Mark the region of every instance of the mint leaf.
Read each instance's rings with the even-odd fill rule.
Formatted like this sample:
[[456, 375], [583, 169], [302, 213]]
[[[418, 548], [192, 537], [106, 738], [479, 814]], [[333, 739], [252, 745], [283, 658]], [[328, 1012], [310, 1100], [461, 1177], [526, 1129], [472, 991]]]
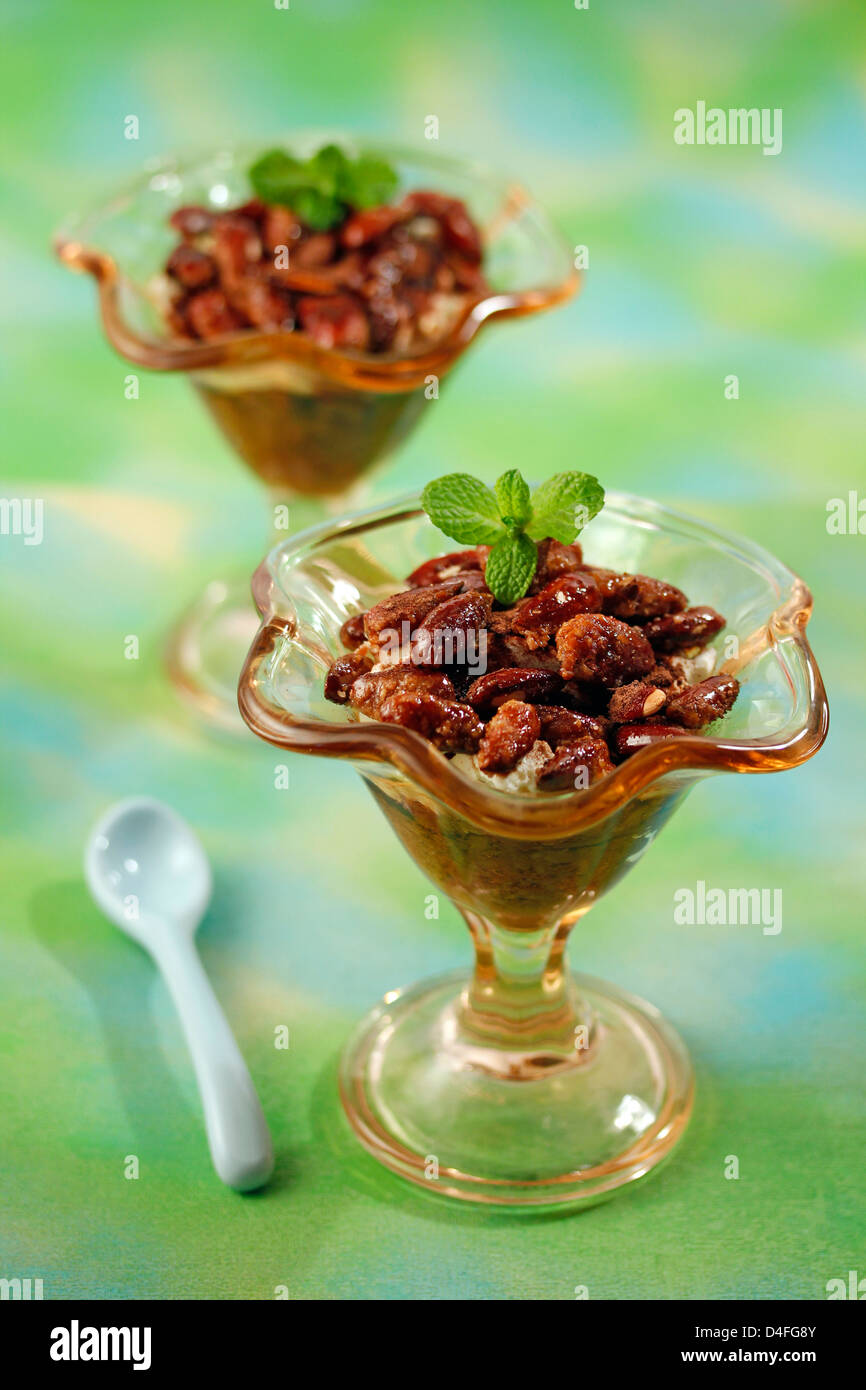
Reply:
[[346, 217], [350, 208], [375, 206], [390, 199], [398, 188], [398, 175], [386, 161], [372, 154], [363, 154], [353, 161], [337, 145], [325, 145], [307, 160], [302, 160], [279, 148], [267, 151], [251, 165], [248, 174], [254, 193], [265, 202], [290, 207], [302, 221], [315, 230], [325, 230], [338, 224]]
[[551, 537], [565, 544], [573, 542], [584, 526], [601, 510], [604, 503], [604, 490], [594, 476], [580, 472], [564, 472], [555, 475], [542, 484], [532, 495], [532, 518], [525, 528], [527, 535], [536, 540]]
[[297, 159], [280, 149], [273, 149], [263, 154], [249, 169], [248, 176], [253, 189], [257, 196], [267, 203], [288, 203], [291, 194], [308, 184], [305, 162]]
[[374, 155], [362, 155], [354, 162], [347, 165], [340, 194], [353, 208], [365, 208], [380, 205], [389, 201], [394, 195], [398, 186], [398, 176], [392, 167], [385, 161]]
[[506, 525], [510, 522], [518, 526], [523, 527], [532, 514], [529, 487], [517, 468], [502, 474], [495, 484], [495, 492], [501, 518]]
[[331, 144], [323, 147], [307, 161], [306, 168], [309, 185], [323, 195], [344, 199], [344, 188], [350, 163], [346, 155], [335, 145]]
[[434, 525], [450, 537], [465, 545], [492, 544], [498, 540], [504, 529], [499, 517], [496, 499], [492, 491], [478, 479], [464, 473], [454, 473], [437, 478], [426, 486], [422, 495], [422, 504]]
[[495, 544], [488, 558], [485, 571], [486, 582], [498, 601], [507, 605], [514, 603], [526, 593], [537, 566], [537, 548], [525, 532], [515, 530], [507, 533]]
[[341, 221], [344, 215], [343, 205], [335, 198], [314, 188], [305, 187], [298, 190], [291, 196], [291, 208], [298, 218], [316, 232], [327, 230]]

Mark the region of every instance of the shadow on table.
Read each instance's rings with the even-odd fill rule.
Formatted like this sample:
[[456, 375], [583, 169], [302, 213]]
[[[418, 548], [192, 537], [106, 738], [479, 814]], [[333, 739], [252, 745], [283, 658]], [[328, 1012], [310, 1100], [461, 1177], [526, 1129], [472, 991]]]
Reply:
[[165, 1142], [168, 1128], [175, 1141], [189, 1128], [186, 1122], [171, 1127], [171, 1116], [189, 1118], [189, 1106], [162, 1055], [154, 1011], [150, 1003], [156, 972], [146, 953], [106, 922], [93, 904], [82, 880], [69, 880], [42, 886], [31, 898], [29, 908], [31, 926], [35, 937], [89, 996], [98, 1018], [116, 1088], [139, 1149], [148, 1151]]

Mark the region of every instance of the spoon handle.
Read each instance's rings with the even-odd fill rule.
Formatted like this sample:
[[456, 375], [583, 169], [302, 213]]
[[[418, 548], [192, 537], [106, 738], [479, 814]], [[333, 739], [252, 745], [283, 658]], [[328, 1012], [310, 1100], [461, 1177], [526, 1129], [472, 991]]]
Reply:
[[269, 1130], [250, 1075], [192, 941], [166, 932], [153, 942], [153, 952], [174, 1001], [190, 1051], [201, 1096], [210, 1151], [216, 1172], [224, 1183], [240, 1192], [262, 1187], [273, 1171], [273, 1152]]

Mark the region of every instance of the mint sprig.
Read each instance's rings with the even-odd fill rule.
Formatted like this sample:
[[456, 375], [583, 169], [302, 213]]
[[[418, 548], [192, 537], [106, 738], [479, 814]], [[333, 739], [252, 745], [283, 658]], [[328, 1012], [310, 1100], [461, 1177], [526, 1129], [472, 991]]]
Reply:
[[422, 495], [422, 506], [436, 527], [465, 546], [491, 545], [484, 576], [497, 601], [511, 605], [526, 594], [538, 565], [535, 541], [550, 537], [569, 545], [604, 504], [604, 490], [594, 476], [574, 471], [555, 474], [532, 493], [518, 469], [505, 472], [496, 482], [494, 491], [472, 475], [461, 473], [447, 474], [427, 484]]
[[398, 177], [394, 169], [384, 160], [374, 154], [363, 154], [353, 160], [334, 144], [324, 146], [308, 159], [300, 159], [285, 150], [277, 148], [265, 152], [250, 167], [248, 174], [254, 193], [266, 203], [288, 206], [313, 230], [327, 230], [342, 221], [350, 210], [380, 205], [392, 197], [398, 187]]

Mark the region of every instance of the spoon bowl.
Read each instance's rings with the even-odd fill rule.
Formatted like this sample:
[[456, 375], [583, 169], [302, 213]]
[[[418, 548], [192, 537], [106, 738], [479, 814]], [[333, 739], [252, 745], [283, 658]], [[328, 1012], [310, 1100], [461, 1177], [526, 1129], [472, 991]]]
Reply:
[[153, 798], [130, 798], [111, 807], [94, 829], [87, 849], [86, 874], [92, 894], [107, 918], [139, 942], [153, 919], [168, 919], [194, 933], [206, 910], [212, 894], [212, 874], [204, 849], [189, 825], [169, 807]]

